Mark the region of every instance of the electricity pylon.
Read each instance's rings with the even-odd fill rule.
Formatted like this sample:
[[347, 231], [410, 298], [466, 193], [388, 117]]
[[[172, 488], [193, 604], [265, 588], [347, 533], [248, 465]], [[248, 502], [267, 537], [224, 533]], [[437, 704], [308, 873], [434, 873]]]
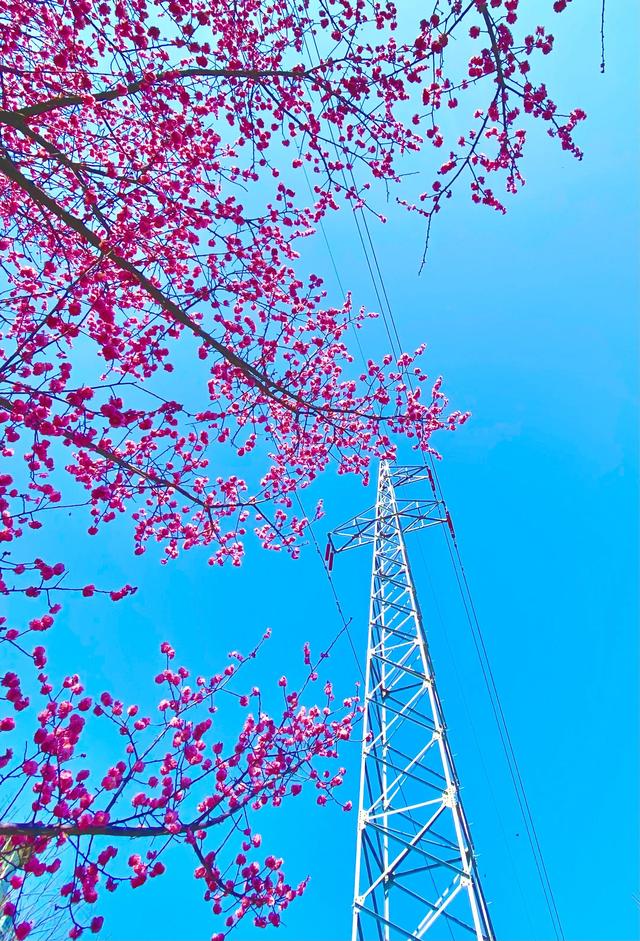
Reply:
[[[352, 941], [403, 941], [420, 938], [493, 941], [495, 937], [480, 879], [426, 637], [405, 546], [404, 533], [441, 523], [451, 526], [449, 514], [436, 493], [430, 471], [424, 467], [392, 467], [385, 460], [380, 464], [376, 506], [337, 529], [329, 540], [328, 559], [330, 567], [335, 553], [373, 542], [373, 561], [363, 715], [363, 737], [358, 815]], [[395, 488], [430, 481], [434, 496], [429, 500], [397, 498]]]

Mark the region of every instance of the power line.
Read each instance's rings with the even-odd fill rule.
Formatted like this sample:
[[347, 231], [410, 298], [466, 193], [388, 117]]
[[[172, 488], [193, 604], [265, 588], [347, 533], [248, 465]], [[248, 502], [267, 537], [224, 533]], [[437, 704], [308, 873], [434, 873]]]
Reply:
[[[445, 535], [468, 623], [470, 627], [476, 651], [512, 782], [523, 820], [551, 922], [558, 941], [564, 941], [564, 934], [558, 910], [520, 769], [495, 681], [484, 639], [457, 543], [446, 527]], [[444, 502], [433, 455], [429, 454], [430, 460], [440, 498]], [[388, 302], [388, 296], [379, 264], [375, 259], [384, 295]], [[392, 309], [388, 306], [389, 318], [396, 336], [398, 332]], [[367, 257], [368, 270], [372, 273], [372, 267]], [[374, 287], [379, 298], [378, 291], [374, 280]], [[407, 381], [411, 388], [411, 376]], [[449, 539], [455, 547], [452, 551]]]
[[[394, 316], [392, 310], [375, 248], [366, 216], [363, 209], [360, 209], [364, 227], [371, 250], [373, 258], [373, 262], [379, 279], [383, 297], [386, 303], [387, 311], [391, 325], [397, 344], [395, 351], [394, 348], [394, 342], [387, 322], [381, 297], [376, 286], [371, 264], [369, 262], [367, 250], [359, 229], [360, 239], [363, 248], [378, 300], [388, 336], [390, 341], [392, 350], [398, 359], [402, 352], [402, 346]], [[356, 183], [353, 171], [350, 171], [355, 190]], [[357, 225], [357, 213], [354, 208], [354, 216]]]
[[445, 642], [456, 678], [460, 697], [465, 710], [467, 725], [471, 731], [493, 806], [495, 815], [502, 835], [506, 853], [509, 859], [515, 883], [519, 892], [523, 908], [526, 913], [530, 927], [534, 928], [527, 899], [520, 880], [516, 863], [506, 831], [497, 796], [486, 763], [476, 727], [465, 691], [465, 686], [459, 671], [454, 653], [440, 608], [437, 593], [432, 580], [422, 544], [418, 541], [418, 549], [426, 578], [430, 586], [434, 610], [440, 625], [440, 632]]
[[[451, 533], [445, 528], [445, 538], [468, 622], [511, 778], [550, 917], [557, 940], [564, 941], [564, 934], [556, 903], [520, 769], [515, 752], [478, 617], [456, 538], [451, 527]], [[402, 348], [399, 333], [382, 272], [366, 217], [361, 208], [362, 220], [373, 259], [372, 263], [358, 218], [357, 208], [352, 207], [357, 230], [392, 352], [399, 358]], [[318, 554], [329, 579], [339, 613], [344, 621], [344, 616], [332, 578], [310, 524], [311, 534]], [[432, 470], [440, 500], [444, 501], [433, 455], [429, 454]], [[340, 280], [331, 248], [323, 228], [324, 236], [339, 284]], [[345, 626], [360, 673], [361, 668], [347, 624]], [[358, 191], [352, 168], [350, 172], [354, 194]], [[604, 0], [602, 6], [602, 42], [604, 47]], [[312, 30], [312, 39], [316, 54], [320, 58], [318, 46]], [[345, 172], [342, 170], [345, 189], [348, 189]], [[309, 50], [305, 35], [303, 39], [308, 56]], [[330, 127], [331, 138], [335, 147], [335, 138]], [[412, 389], [411, 378], [408, 374], [408, 385]], [[374, 270], [380, 283], [379, 289]]]
[[[383, 294], [387, 303], [387, 312], [378, 287], [358, 217], [358, 210], [352, 206], [353, 216], [377, 300], [380, 307], [380, 311], [392, 351], [397, 358], [402, 351], [397, 328], [390, 307], [388, 297], [375, 251], [364, 211], [360, 210], [365, 230], [374, 255], [374, 262], [378, 275]], [[319, 62], [321, 57], [315, 34], [312, 29], [311, 36], [315, 52]], [[344, 187], [346, 193], [349, 187], [345, 169], [343, 168], [341, 172]], [[354, 195], [357, 191], [357, 186], [353, 170], [349, 169]], [[307, 55], [311, 59], [309, 47], [306, 35], [303, 30], [303, 42]], [[333, 127], [329, 124], [329, 133], [333, 146], [337, 148]], [[302, 25], [298, 11], [294, 3], [293, 11], [300, 27]], [[330, 248], [329, 252], [340, 284], [340, 279], [337, 273], [337, 267]], [[397, 342], [397, 350], [395, 347], [392, 330]], [[328, 241], [325, 234], [325, 241]]]
[[343, 632], [346, 634], [359, 672], [364, 683], [364, 674], [350, 630], [351, 618], [347, 619], [338, 594], [333, 578], [319, 544], [309, 517], [305, 510], [304, 506], [298, 492], [294, 493], [303, 516], [308, 520], [308, 527], [315, 550], [319, 558], [329, 584], [331, 590], [338, 615], [343, 626], [332, 642], [331, 647]]
[[[519, 807], [551, 920], [557, 939], [564, 941], [564, 934], [558, 910], [534, 821], [522, 776], [493, 672], [483, 634], [455, 535], [446, 527], [444, 534], [464, 608], [494, 716]], [[430, 454], [433, 475], [439, 499], [444, 501], [435, 463]]]
[[[550, 880], [518, 763], [483, 636], [456, 539], [446, 527], [445, 534], [458, 584], [480, 665], [519, 807], [522, 815], [549, 914], [557, 940], [564, 941], [564, 934]], [[362, 217], [374, 258], [374, 263], [386, 303], [389, 320], [401, 352], [398, 327], [390, 304], [389, 297], [366, 218]], [[373, 268], [354, 211], [360, 239], [376, 294], [382, 307], [381, 297], [373, 274]], [[444, 502], [433, 455], [429, 454], [430, 460], [440, 498]], [[383, 317], [393, 351], [393, 338], [383, 310]], [[454, 546], [455, 560], [449, 544], [450, 538]], [[408, 382], [411, 389], [411, 376]]]
[[[338, 287], [343, 298], [346, 297], [346, 291], [344, 287], [340, 276], [335, 258], [322, 218], [319, 221], [319, 227], [331, 262]], [[366, 368], [366, 360], [357, 328], [352, 323], [352, 328], [355, 339], [364, 367]], [[313, 199], [313, 192], [306, 168], [303, 163], [303, 173], [310, 193]]]

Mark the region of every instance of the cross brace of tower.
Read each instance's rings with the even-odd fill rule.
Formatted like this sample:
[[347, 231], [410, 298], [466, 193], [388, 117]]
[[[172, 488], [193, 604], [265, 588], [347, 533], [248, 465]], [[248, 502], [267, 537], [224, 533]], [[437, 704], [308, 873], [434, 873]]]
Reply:
[[[494, 941], [495, 937], [480, 878], [426, 636], [405, 545], [404, 533], [439, 524], [452, 525], [444, 503], [438, 499], [428, 467], [393, 467], [383, 460], [379, 469], [376, 506], [347, 522], [332, 533], [327, 552], [330, 567], [335, 553], [372, 543], [373, 558], [363, 714], [363, 733], [358, 811], [352, 941], [404, 941], [428, 936], [429, 940], [475, 938], [479, 941]], [[430, 481], [433, 499], [398, 497], [395, 489]]]

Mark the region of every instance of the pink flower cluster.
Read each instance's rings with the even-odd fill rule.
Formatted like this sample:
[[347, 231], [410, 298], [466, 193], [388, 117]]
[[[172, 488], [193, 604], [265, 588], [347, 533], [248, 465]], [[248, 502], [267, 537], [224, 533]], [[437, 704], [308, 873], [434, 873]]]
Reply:
[[[279, 807], [287, 797], [300, 795], [305, 783], [317, 791], [319, 805], [335, 800], [334, 791], [343, 783], [344, 769], [335, 774], [323, 765], [337, 758], [338, 743], [348, 740], [360, 707], [354, 697], [335, 710], [330, 684], [324, 688], [324, 706], [303, 706], [298, 692], [285, 692], [285, 706], [279, 719], [264, 713], [259, 688], [240, 694], [232, 687], [246, 660], [234, 651], [230, 665], [210, 678], [194, 677], [186, 667], [173, 668], [174, 650], [164, 642], [165, 667], [155, 678], [164, 693], [153, 714], [143, 715], [136, 704], [126, 705], [106, 691], [96, 698], [87, 694], [77, 674], [65, 677], [57, 689], [45, 671], [46, 657], [41, 647], [33, 651], [36, 695], [41, 699], [34, 734], [25, 735], [26, 723], [0, 719], [0, 731], [23, 738], [20, 749], [8, 748], [0, 772], [0, 787], [17, 789], [15, 816], [0, 822], [0, 836], [11, 849], [4, 878], [12, 890], [3, 903], [3, 914], [11, 918], [17, 935], [26, 938], [33, 926], [21, 917], [24, 906], [37, 891], [38, 880], [61, 873], [58, 907], [71, 939], [102, 928], [103, 916], [90, 914], [104, 891], [113, 892], [125, 883], [135, 890], [167, 871], [161, 858], [171, 844], [182, 843], [196, 858], [195, 878], [204, 882], [204, 897], [223, 924], [222, 937], [246, 915], [258, 926], [277, 925], [285, 908], [304, 891], [306, 880], [293, 887], [284, 875], [282, 858], [261, 852], [261, 837], [254, 831], [253, 816], [266, 806]], [[107, 724], [121, 742], [122, 755], [101, 773], [86, 763], [87, 735], [96, 736], [95, 723]], [[221, 697], [240, 702], [246, 714], [236, 741], [230, 742], [218, 737], [215, 717]], [[6, 673], [1, 682], [5, 701], [20, 713], [29, 706], [16, 673]], [[132, 838], [139, 849], [126, 856], [123, 848]], [[32, 794], [29, 808], [20, 799], [21, 792]], [[241, 836], [236, 851], [231, 838], [236, 832]]]
[[[531, 61], [551, 50], [554, 38], [544, 29], [518, 36], [519, 0], [449, 0], [420, 22], [414, 41], [399, 43], [394, 4], [301, 4], [244, 2], [239, 10], [221, 2], [134, 0], [113, 7], [98, 0], [69, 4], [0, 0], [4, 76], [0, 168], [1, 269], [11, 288], [2, 301], [7, 328], [0, 337], [0, 451], [12, 470], [0, 476], [0, 540], [11, 543], [29, 528], [40, 527], [47, 511], [81, 492], [91, 511], [90, 534], [125, 511], [133, 514], [136, 551], [156, 539], [169, 557], [194, 545], [211, 546], [211, 563], [241, 562], [245, 537], [252, 528], [265, 548], [295, 552], [308, 522], [291, 516], [291, 497], [334, 461], [340, 471], [367, 476], [371, 458], [392, 455], [399, 437], [424, 450], [434, 430], [455, 426], [460, 415], [445, 416], [446, 399], [432, 395], [413, 354], [355, 370], [346, 333], [368, 319], [346, 299], [341, 307], [328, 307], [320, 276], [300, 277], [297, 261], [303, 244], [325, 215], [345, 204], [364, 207], [373, 181], [401, 182], [397, 163], [408, 153], [447, 148], [433, 185], [418, 204], [431, 221], [463, 172], [469, 178], [472, 200], [504, 210], [488, 177], [503, 177], [508, 191], [518, 186], [525, 134], [518, 121], [528, 114], [547, 122], [564, 147], [579, 155], [571, 134], [584, 115], [579, 109], [562, 119], [544, 84], [530, 80]], [[461, 109], [464, 93], [478, 86], [487, 101], [449, 140], [438, 112]], [[212, 475], [211, 458], [224, 445], [239, 459], [259, 450], [259, 473]], [[468, 67], [457, 77], [446, 58], [453, 39], [470, 42]], [[313, 199], [299, 195], [302, 168], [313, 183]], [[332, 53], [322, 57], [313, 50], [326, 40]], [[417, 109], [407, 124], [407, 101]]]

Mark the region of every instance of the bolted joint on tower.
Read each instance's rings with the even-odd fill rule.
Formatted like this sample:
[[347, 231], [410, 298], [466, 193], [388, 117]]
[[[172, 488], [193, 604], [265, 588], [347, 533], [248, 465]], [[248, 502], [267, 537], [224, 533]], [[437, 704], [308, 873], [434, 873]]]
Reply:
[[[336, 553], [372, 542], [373, 558], [363, 717], [363, 731], [357, 835], [352, 941], [403, 941], [420, 938], [493, 941], [495, 937], [481, 884], [425, 633], [406, 550], [404, 533], [444, 522], [454, 531], [446, 507], [438, 498], [429, 469], [422, 467], [392, 467], [386, 460], [380, 463], [376, 506], [347, 522], [330, 536], [327, 558], [330, 566]], [[434, 497], [427, 499], [397, 498], [396, 488], [429, 480]]]

